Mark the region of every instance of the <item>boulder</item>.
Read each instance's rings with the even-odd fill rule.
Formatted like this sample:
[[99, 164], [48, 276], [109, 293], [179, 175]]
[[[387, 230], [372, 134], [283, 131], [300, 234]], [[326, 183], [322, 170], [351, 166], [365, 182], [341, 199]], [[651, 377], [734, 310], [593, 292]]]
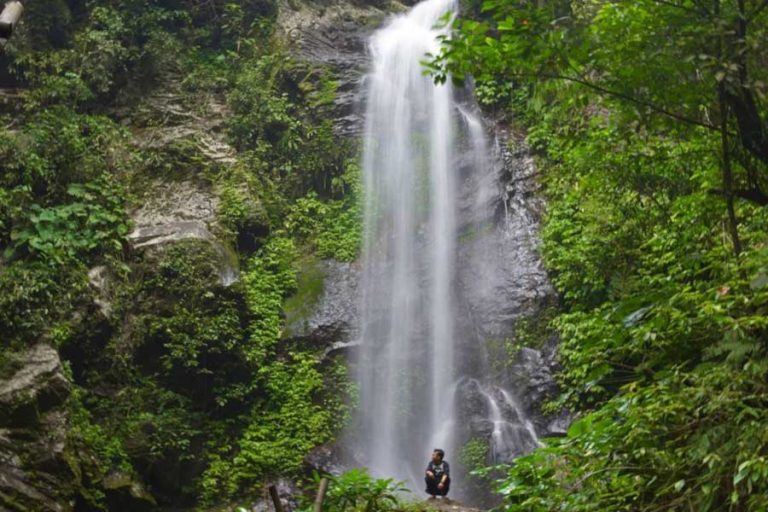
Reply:
[[14, 361], [19, 368], [11, 377], [0, 382], [0, 427], [29, 427], [39, 423], [43, 414], [65, 402], [70, 392], [70, 385], [64, 374], [58, 353], [53, 347], [43, 344], [38, 344], [16, 357]]
[[66, 404], [71, 388], [56, 350], [46, 344], [38, 344], [13, 358], [14, 373], [0, 382], [0, 511], [40, 511], [67, 512], [73, 509], [78, 470], [71, 466], [67, 456], [69, 420]]
[[148, 186], [139, 206], [130, 214], [134, 227], [128, 237], [133, 249], [139, 251], [158, 251], [171, 244], [184, 240], [196, 240], [212, 245], [217, 255], [216, 263], [221, 284], [227, 286], [237, 281], [239, 277], [238, 261], [235, 253], [222, 243], [213, 233], [220, 229], [217, 219], [219, 204], [218, 196], [205, 185], [190, 180], [162, 181], [153, 182]]
[[109, 474], [104, 478], [103, 485], [110, 510], [127, 510], [139, 512], [152, 510], [156, 508], [157, 504], [153, 496], [149, 493], [141, 482], [136, 480], [133, 476], [127, 473], [119, 471], [116, 471]]
[[325, 348], [325, 356], [333, 352], [358, 346], [356, 339], [359, 320], [359, 299], [358, 292], [360, 273], [358, 264], [326, 260], [319, 263], [316, 269], [322, 282], [319, 294], [311, 300], [304, 300], [302, 310], [288, 315], [286, 333], [289, 338], [305, 342], [315, 348]]

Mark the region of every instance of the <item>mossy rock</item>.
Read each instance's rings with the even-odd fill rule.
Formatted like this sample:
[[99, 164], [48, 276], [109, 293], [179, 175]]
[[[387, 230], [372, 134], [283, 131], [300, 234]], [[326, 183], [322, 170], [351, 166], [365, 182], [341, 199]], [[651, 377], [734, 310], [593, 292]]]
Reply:
[[308, 256], [298, 263], [297, 284], [296, 292], [285, 301], [284, 309], [286, 318], [285, 323], [284, 337], [288, 338], [294, 335], [305, 332], [309, 329], [308, 322], [323, 293], [325, 274], [321, 261], [312, 256]]

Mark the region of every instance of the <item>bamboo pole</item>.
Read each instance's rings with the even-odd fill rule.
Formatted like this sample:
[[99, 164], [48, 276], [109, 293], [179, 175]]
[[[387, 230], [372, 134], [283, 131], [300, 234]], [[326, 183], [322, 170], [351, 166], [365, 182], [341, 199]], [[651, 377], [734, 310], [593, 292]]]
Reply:
[[273, 503], [276, 512], [284, 512], [283, 509], [276, 486], [273, 484], [268, 487], [269, 494]]
[[329, 479], [326, 477], [322, 477], [320, 481], [318, 491], [313, 507], [313, 512], [322, 512], [322, 504], [329, 485]]

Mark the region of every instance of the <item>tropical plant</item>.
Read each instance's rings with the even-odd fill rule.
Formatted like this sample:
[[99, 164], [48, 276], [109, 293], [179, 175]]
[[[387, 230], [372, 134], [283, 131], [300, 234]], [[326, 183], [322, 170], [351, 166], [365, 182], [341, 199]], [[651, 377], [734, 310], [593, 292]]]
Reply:
[[[402, 499], [407, 490], [403, 482], [399, 482], [392, 479], [377, 479], [373, 477], [363, 468], [355, 468], [336, 476], [313, 474], [314, 486], [318, 486], [321, 477], [328, 478], [330, 482], [323, 504], [323, 509], [332, 512], [382, 512], [400, 509], [403, 504]], [[312, 510], [311, 505], [302, 510]]]

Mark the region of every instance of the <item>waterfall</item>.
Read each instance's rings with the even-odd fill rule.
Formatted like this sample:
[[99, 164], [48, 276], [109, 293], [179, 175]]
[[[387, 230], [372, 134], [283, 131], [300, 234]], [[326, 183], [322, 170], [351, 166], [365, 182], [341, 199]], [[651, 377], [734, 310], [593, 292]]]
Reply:
[[[357, 369], [360, 392], [360, 411], [356, 437], [367, 466], [375, 475], [407, 480], [415, 492], [422, 487], [423, 470], [433, 448], [445, 448], [449, 459], [456, 456], [461, 440], [458, 409], [469, 367], [465, 353], [475, 351], [460, 327], [462, 297], [456, 283], [459, 261], [459, 232], [483, 217], [490, 204], [500, 195], [482, 122], [456, 100], [451, 84], [435, 85], [420, 65], [427, 53], [437, 53], [444, 29], [435, 27], [443, 16], [457, 8], [456, 0], [425, 0], [403, 15], [394, 17], [371, 37], [372, 67], [366, 80], [367, 100], [363, 163], [365, 199], [361, 319], [361, 345]], [[485, 418], [499, 428], [488, 441], [508, 453], [511, 449], [510, 432], [518, 437], [519, 428], [506, 421], [497, 399]], [[478, 183], [468, 207], [462, 207], [462, 188], [467, 174]]]

